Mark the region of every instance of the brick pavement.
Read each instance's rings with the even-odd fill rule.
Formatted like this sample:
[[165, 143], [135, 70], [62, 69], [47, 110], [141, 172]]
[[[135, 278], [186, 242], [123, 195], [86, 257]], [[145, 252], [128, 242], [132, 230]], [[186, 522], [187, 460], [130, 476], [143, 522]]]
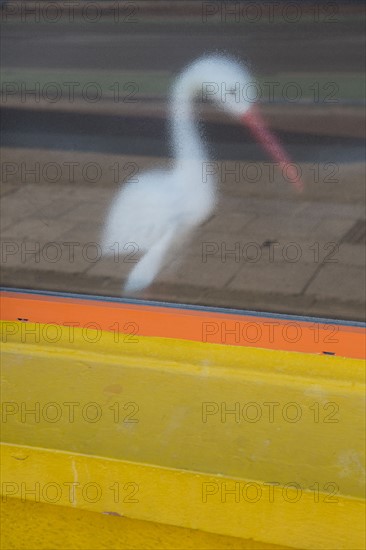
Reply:
[[[255, 186], [227, 181], [220, 186], [220, 201], [217, 211], [169, 261], [152, 286], [140, 294], [141, 298], [333, 317], [362, 320], [365, 312], [365, 251], [363, 242], [347, 242], [347, 236], [358, 221], [364, 218], [364, 167], [358, 163], [341, 166], [338, 186], [310, 184], [302, 196], [295, 195], [283, 182], [278, 174], [274, 183], [268, 184], [260, 180]], [[98, 258], [98, 242], [108, 206], [118, 188], [107, 168], [115, 163], [131, 162], [131, 158], [76, 152], [8, 149], [3, 151], [2, 162], [41, 160], [45, 162], [98, 162], [103, 168], [103, 179], [95, 184], [86, 184], [78, 174], [73, 184], [65, 178], [55, 183], [41, 181], [33, 183], [19, 182], [19, 174], [2, 185], [2, 284], [27, 288], [48, 289], [108, 295], [120, 295], [122, 284], [133, 264], [120, 257], [117, 262], [112, 258]], [[157, 163], [156, 159], [137, 158], [142, 171]], [[70, 242], [76, 243], [72, 253]]]

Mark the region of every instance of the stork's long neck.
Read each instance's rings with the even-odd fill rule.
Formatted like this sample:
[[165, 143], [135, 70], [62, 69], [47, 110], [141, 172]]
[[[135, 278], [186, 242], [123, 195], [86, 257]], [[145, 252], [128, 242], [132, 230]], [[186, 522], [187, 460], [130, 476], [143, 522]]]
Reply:
[[171, 103], [171, 115], [172, 125], [171, 129], [174, 152], [178, 166], [188, 167], [192, 170], [198, 170], [202, 171], [202, 163], [209, 159], [202, 139], [200, 136], [198, 126], [195, 120], [194, 98], [197, 92], [197, 82], [194, 75], [188, 68], [177, 80], [173, 89], [173, 93]]

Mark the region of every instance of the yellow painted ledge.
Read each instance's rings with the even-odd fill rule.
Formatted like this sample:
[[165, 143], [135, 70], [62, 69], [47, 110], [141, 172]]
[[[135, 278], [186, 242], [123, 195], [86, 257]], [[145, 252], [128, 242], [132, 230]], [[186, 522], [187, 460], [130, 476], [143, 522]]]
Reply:
[[[67, 550], [83, 549], [94, 550], [245, 550], [286, 550], [287, 547], [261, 543], [254, 541], [222, 536], [189, 529], [120, 517], [111, 516], [64, 507], [57, 507], [47, 504], [30, 502], [24, 503], [17, 499], [8, 499], [7, 503], [2, 505], [2, 550], [48, 550], [52, 549]], [[21, 525], [21, 529], [15, 528], [14, 517], [17, 525]]]
[[[45, 503], [54, 507], [67, 506], [74, 509], [98, 512], [110, 516], [117, 515], [161, 524], [162, 534], [164, 524], [246, 539], [261, 541], [263, 548], [272, 543], [297, 548], [312, 548], [359, 550], [363, 548], [362, 526], [364, 522], [365, 506], [362, 500], [322, 492], [300, 491], [288, 487], [284, 495], [283, 487], [249, 480], [229, 478], [221, 475], [216, 476], [95, 457], [71, 454], [64, 452], [3, 444], [2, 449], [2, 501], [6, 506], [16, 498], [26, 505], [30, 503]], [[156, 547], [147, 534], [142, 548]], [[243, 540], [243, 549], [248, 541]], [[350, 520], [353, 527], [349, 528]]]
[[[74, 328], [72, 340], [68, 328], [63, 326], [54, 343], [50, 330], [29, 323], [27, 339], [20, 329], [7, 336], [2, 345], [2, 438], [3, 442], [2, 489], [5, 510], [23, 505], [24, 527], [38, 505], [47, 507], [47, 515], [85, 512], [85, 523], [121, 519], [99, 513], [115, 513], [134, 521], [155, 522], [153, 529], [178, 528], [201, 531], [214, 536], [237, 537], [244, 546], [254, 539], [264, 549], [266, 544], [302, 549], [359, 550], [364, 549], [364, 465], [365, 405], [364, 362], [360, 360], [166, 339], [139, 337], [132, 344], [127, 337], [109, 332], [93, 333]], [[142, 548], [158, 548], [147, 536]], [[74, 482], [76, 501], [68, 492]], [[71, 529], [77, 530], [77, 520]], [[88, 545], [74, 548], [94, 548]]]

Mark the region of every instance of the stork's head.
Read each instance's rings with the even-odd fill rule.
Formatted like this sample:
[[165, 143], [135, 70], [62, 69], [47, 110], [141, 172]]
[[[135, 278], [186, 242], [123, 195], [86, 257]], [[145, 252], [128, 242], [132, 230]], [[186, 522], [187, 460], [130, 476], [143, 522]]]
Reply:
[[244, 66], [232, 58], [220, 55], [212, 55], [197, 60], [193, 66], [201, 83], [201, 88], [200, 92], [201, 98], [204, 103], [213, 102], [221, 109], [236, 117], [244, 115], [251, 107], [255, 101], [255, 96], [253, 99], [253, 90], [256, 85], [256, 83]]
[[243, 124], [248, 127], [256, 140], [267, 152], [274, 162], [278, 163], [292, 184], [301, 192], [303, 185], [296, 168], [291, 162], [279, 141], [269, 130], [260, 113], [259, 108], [256, 103], [258, 88], [256, 81], [250, 74], [246, 67], [231, 57], [220, 55], [210, 55], [199, 59], [192, 64], [187, 72], [190, 77], [190, 81], [196, 90], [200, 86], [199, 94], [204, 103], [213, 102], [217, 107], [238, 119]]

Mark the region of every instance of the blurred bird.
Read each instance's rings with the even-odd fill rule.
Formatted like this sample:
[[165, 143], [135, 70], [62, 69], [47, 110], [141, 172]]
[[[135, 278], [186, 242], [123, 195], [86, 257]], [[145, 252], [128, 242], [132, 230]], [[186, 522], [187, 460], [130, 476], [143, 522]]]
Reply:
[[143, 256], [130, 273], [123, 291], [126, 295], [141, 291], [150, 285], [164, 265], [168, 252], [180, 244], [196, 226], [203, 223], [214, 210], [217, 200], [217, 177], [208, 172], [203, 179], [203, 168], [210, 160], [195, 121], [194, 99], [198, 97], [204, 101], [210, 100], [219, 108], [249, 127], [254, 137], [266, 150], [275, 162], [286, 168], [287, 177], [299, 191], [303, 187], [296, 170], [286, 166], [291, 163], [280, 143], [268, 130], [256, 106], [241, 92], [254, 82], [246, 68], [234, 59], [223, 55], [210, 55], [198, 59], [188, 66], [176, 79], [173, 86], [170, 103], [171, 117], [171, 134], [174, 157], [174, 167], [170, 170], [153, 170], [143, 174], [138, 181], [131, 181], [123, 186], [113, 201], [105, 224], [102, 245], [103, 255], [114, 254], [116, 243], [120, 252], [127, 243], [134, 243]]

